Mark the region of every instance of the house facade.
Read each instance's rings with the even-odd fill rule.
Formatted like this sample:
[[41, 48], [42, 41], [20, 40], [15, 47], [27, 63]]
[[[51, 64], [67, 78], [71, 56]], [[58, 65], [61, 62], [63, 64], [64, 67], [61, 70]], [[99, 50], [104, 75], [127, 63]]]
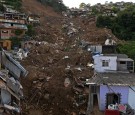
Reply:
[[135, 95], [135, 86], [132, 86], [129, 90], [128, 102], [130, 106], [134, 109], [135, 109], [135, 103], [134, 99]]
[[[108, 105], [112, 104], [116, 104], [113, 99], [115, 98], [115, 96], [119, 99], [117, 100], [116, 101], [116, 102], [122, 104], [126, 104], [128, 103], [128, 99], [129, 89], [127, 86], [109, 86], [109, 87], [106, 85], [101, 85], [100, 88], [100, 93], [99, 98], [100, 96], [99, 103], [99, 108], [102, 112], [103, 111], [108, 107]], [[108, 98], [113, 98], [109, 100]]]
[[18, 37], [24, 35], [27, 30], [26, 21], [26, 19], [25, 14], [13, 13], [3, 13], [5, 14], [1, 14], [0, 17], [0, 38], [3, 39], [8, 39], [12, 37], [16, 37], [16, 36]]
[[[86, 83], [91, 86], [90, 98], [91, 108], [93, 108], [94, 104], [94, 100], [96, 100], [97, 99], [98, 101], [99, 110], [104, 111], [107, 109], [110, 104], [127, 104], [135, 110], [135, 102], [134, 98], [135, 94], [135, 74], [133, 73], [98, 73]], [[93, 91], [93, 86], [95, 89], [94, 93]], [[97, 98], [96, 99], [95, 96], [96, 95]]]
[[[119, 105], [128, 106], [133, 109], [129, 109], [134, 113], [135, 107], [135, 99], [134, 101], [135, 93], [135, 80], [134, 65], [134, 61], [126, 55], [124, 54], [103, 54], [101, 55], [97, 55], [93, 56], [94, 62], [94, 67], [95, 73], [92, 78], [89, 79], [86, 84], [88, 84], [90, 89], [89, 100], [89, 108], [91, 108], [91, 112], [94, 105], [95, 100], [97, 100], [99, 108], [99, 110], [104, 111], [110, 107], [112, 105]], [[126, 115], [128, 115], [127, 113]]]
[[133, 61], [130, 57], [129, 59], [128, 56], [124, 54], [106, 54], [104, 55], [99, 55], [93, 56], [94, 60], [94, 66], [95, 72], [103, 72], [101, 73], [106, 72], [125, 72], [129, 73], [130, 72], [134, 72], [134, 59]]

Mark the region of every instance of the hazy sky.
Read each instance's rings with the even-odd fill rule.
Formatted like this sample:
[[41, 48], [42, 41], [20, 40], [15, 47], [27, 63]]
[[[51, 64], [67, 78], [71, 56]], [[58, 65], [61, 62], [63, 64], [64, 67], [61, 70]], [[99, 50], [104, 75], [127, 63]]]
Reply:
[[79, 7], [79, 4], [83, 2], [86, 3], [90, 3], [92, 5], [98, 3], [105, 3], [105, 1], [111, 2], [109, 1], [118, 2], [122, 1], [129, 2], [135, 2], [135, 0], [63, 0], [64, 4], [69, 7], [71, 8], [72, 7]]

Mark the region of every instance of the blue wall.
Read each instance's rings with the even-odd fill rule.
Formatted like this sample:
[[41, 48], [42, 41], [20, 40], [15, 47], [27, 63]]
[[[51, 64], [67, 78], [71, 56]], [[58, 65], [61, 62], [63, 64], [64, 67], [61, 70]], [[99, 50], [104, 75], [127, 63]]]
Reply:
[[108, 86], [111, 88], [109, 88], [105, 85], [101, 85], [100, 88], [100, 95], [99, 108], [102, 112], [103, 111], [106, 109], [106, 94], [109, 93], [115, 93], [113, 92], [118, 93], [122, 94], [121, 95], [121, 101], [120, 99], [121, 104], [127, 104], [128, 102], [129, 87], [127, 86]]

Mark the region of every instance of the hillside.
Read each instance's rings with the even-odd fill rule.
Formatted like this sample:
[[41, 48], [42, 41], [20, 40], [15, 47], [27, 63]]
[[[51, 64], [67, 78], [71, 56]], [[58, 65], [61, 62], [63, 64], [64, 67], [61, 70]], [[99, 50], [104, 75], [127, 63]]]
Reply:
[[[110, 30], [106, 29], [101, 29], [96, 27], [95, 18], [91, 18], [87, 19], [83, 18], [68, 18], [61, 15], [53, 11], [54, 10], [50, 7], [45, 6], [35, 0], [23, 0], [23, 8], [26, 13], [31, 14], [36, 14], [40, 16], [40, 26], [34, 27], [36, 34], [33, 38], [36, 42], [31, 43], [33, 44], [29, 54], [27, 58], [22, 61], [22, 63], [26, 68], [29, 72], [27, 78], [21, 80], [23, 85], [24, 89], [25, 98], [23, 102], [23, 114], [26, 115], [75, 115], [84, 114], [87, 109], [88, 93], [88, 86], [83, 85], [83, 81], [93, 76], [93, 70], [90, 66], [86, 66], [92, 62], [92, 57], [90, 53], [82, 49], [79, 45], [82, 40], [90, 43], [91, 44], [104, 44], [105, 40], [110, 36], [117, 42], [120, 41], [112, 34]], [[103, 115], [95, 107], [95, 111], [94, 115]]]
[[29, 14], [37, 14], [42, 16], [40, 17], [51, 16], [60, 17], [60, 15], [59, 15], [55, 12], [52, 10], [54, 9], [48, 6], [45, 6], [36, 0], [22, 0], [22, 7], [25, 12]]

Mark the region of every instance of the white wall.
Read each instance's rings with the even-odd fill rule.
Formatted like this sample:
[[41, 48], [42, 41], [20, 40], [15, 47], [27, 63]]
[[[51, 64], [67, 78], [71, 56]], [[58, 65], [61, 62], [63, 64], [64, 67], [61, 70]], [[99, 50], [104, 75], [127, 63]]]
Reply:
[[91, 45], [90, 48], [92, 52], [98, 52], [102, 53], [102, 46], [100, 45]]
[[[95, 56], [93, 57], [94, 59], [94, 68], [96, 72], [106, 72], [110, 70], [111, 71], [116, 71], [117, 69], [117, 64], [116, 59], [117, 61], [117, 56]], [[109, 66], [107, 67], [103, 67], [102, 65], [102, 61], [105, 60], [109, 60]]]
[[[132, 87], [132, 89], [131, 88], [129, 88], [128, 104], [132, 107], [132, 109], [134, 109], [135, 110], [135, 92], [134, 91], [135, 91], [135, 86], [134, 87]], [[132, 90], [132, 89], [134, 89]], [[134, 91], [133, 91], [134, 90]]]

